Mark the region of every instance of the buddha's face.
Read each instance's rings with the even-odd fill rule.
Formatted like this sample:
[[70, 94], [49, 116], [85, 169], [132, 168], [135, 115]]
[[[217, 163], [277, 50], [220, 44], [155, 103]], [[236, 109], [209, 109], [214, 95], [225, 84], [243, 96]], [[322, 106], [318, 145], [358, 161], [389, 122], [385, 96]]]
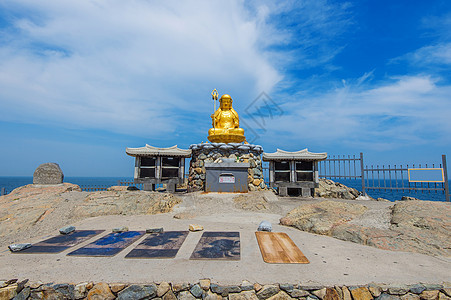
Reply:
[[224, 110], [228, 110], [232, 108], [232, 101], [233, 100], [225, 98], [227, 99], [222, 99], [220, 103], [220, 108]]

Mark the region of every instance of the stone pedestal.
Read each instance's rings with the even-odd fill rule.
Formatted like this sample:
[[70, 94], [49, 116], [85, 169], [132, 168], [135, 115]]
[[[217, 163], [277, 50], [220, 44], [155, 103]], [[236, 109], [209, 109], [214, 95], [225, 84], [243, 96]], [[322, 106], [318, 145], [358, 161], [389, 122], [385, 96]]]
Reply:
[[236, 160], [231, 158], [223, 158], [222, 162], [212, 163], [205, 163], [206, 173], [205, 192], [239, 192], [241, 193], [249, 191], [248, 182], [248, 171], [250, 166], [249, 163], [241, 162], [236, 162]]
[[245, 163], [249, 164], [248, 168], [247, 183], [249, 191], [267, 189], [263, 179], [263, 173], [261, 155], [264, 151], [260, 145], [256, 145], [237, 143], [202, 143], [190, 145], [192, 153], [189, 170], [188, 185], [188, 191], [205, 191], [206, 175], [205, 163], [222, 163], [224, 160], [229, 162], [233, 161], [237, 163]]

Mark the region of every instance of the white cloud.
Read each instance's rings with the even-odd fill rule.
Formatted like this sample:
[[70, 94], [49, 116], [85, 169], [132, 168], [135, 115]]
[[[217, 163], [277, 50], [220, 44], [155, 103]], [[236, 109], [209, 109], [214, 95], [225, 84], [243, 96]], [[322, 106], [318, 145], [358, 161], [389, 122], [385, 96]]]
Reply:
[[426, 46], [419, 49], [402, 57], [401, 59], [405, 59], [409, 60], [412, 64], [419, 65], [423, 67], [433, 65], [451, 65], [451, 43], [438, 43], [440, 44]]
[[372, 149], [376, 147], [381, 150], [395, 149], [403, 146], [428, 145], [449, 145], [451, 141], [451, 97], [451, 85], [439, 85], [437, 79], [421, 75], [390, 78], [386, 82], [378, 84], [348, 84], [341, 88], [325, 92], [318, 96], [300, 95], [291, 97], [292, 101], [281, 105], [284, 114], [271, 120], [267, 119], [267, 132], [259, 137], [260, 142], [270, 144], [271, 139], [284, 140], [288, 147], [304, 147], [310, 145], [323, 146], [330, 145], [353, 146], [358, 145], [360, 149]]
[[3, 1], [0, 7], [10, 13], [12, 25], [2, 31], [3, 38], [0, 44], [0, 97], [3, 121], [39, 123], [51, 123], [67, 127], [97, 128], [120, 132], [144, 134], [150, 136], [152, 132], [169, 133], [182, 124], [174, 123], [174, 115], [210, 110], [209, 106], [202, 104], [208, 101], [210, 90], [215, 87], [225, 93], [229, 87], [243, 91], [244, 96], [252, 95], [261, 90], [269, 91], [282, 77], [258, 43], [259, 36], [265, 34], [259, 26], [264, 22], [264, 17], [249, 13], [241, 2], [199, 1], [195, 2], [103, 1], [23, 1]]

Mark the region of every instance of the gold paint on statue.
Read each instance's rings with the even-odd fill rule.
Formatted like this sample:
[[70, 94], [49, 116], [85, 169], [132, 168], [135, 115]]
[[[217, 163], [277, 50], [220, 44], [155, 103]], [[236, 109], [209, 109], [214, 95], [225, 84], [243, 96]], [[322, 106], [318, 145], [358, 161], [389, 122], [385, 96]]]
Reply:
[[232, 107], [232, 99], [230, 95], [224, 94], [220, 99], [220, 108], [217, 109], [214, 114], [211, 115], [213, 128], [209, 129], [208, 133], [209, 133], [208, 139], [212, 142], [225, 143], [237, 143], [245, 141], [244, 130], [241, 128], [239, 128], [239, 118], [238, 114]]

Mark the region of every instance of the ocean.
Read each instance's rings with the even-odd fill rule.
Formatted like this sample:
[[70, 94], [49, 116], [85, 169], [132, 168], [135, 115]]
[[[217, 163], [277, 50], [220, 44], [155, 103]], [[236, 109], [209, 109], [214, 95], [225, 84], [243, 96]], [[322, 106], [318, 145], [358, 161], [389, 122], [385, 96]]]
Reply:
[[[408, 190], [400, 191], [378, 190], [368, 190], [367, 194], [374, 198], [384, 198], [393, 201], [400, 200], [404, 196], [411, 196], [422, 200], [439, 201], [446, 201], [445, 196], [443, 192], [406, 191]], [[133, 181], [133, 177], [65, 177], [64, 182], [76, 184], [82, 187], [88, 187], [92, 186], [103, 187], [107, 187], [115, 185], [118, 185], [118, 181]], [[32, 176], [27, 177], [15, 176], [0, 176], [0, 188], [5, 188], [8, 194], [14, 189], [23, 185], [32, 184], [33, 180]], [[335, 180], [349, 187], [353, 187], [361, 192], [361, 181], [359, 180], [339, 179], [341, 180]], [[396, 187], [396, 182], [392, 180], [392, 185]], [[398, 186], [401, 186], [401, 181], [398, 179]], [[406, 181], [403, 185], [407, 186]], [[451, 180], [450, 185], [451, 187]]]

